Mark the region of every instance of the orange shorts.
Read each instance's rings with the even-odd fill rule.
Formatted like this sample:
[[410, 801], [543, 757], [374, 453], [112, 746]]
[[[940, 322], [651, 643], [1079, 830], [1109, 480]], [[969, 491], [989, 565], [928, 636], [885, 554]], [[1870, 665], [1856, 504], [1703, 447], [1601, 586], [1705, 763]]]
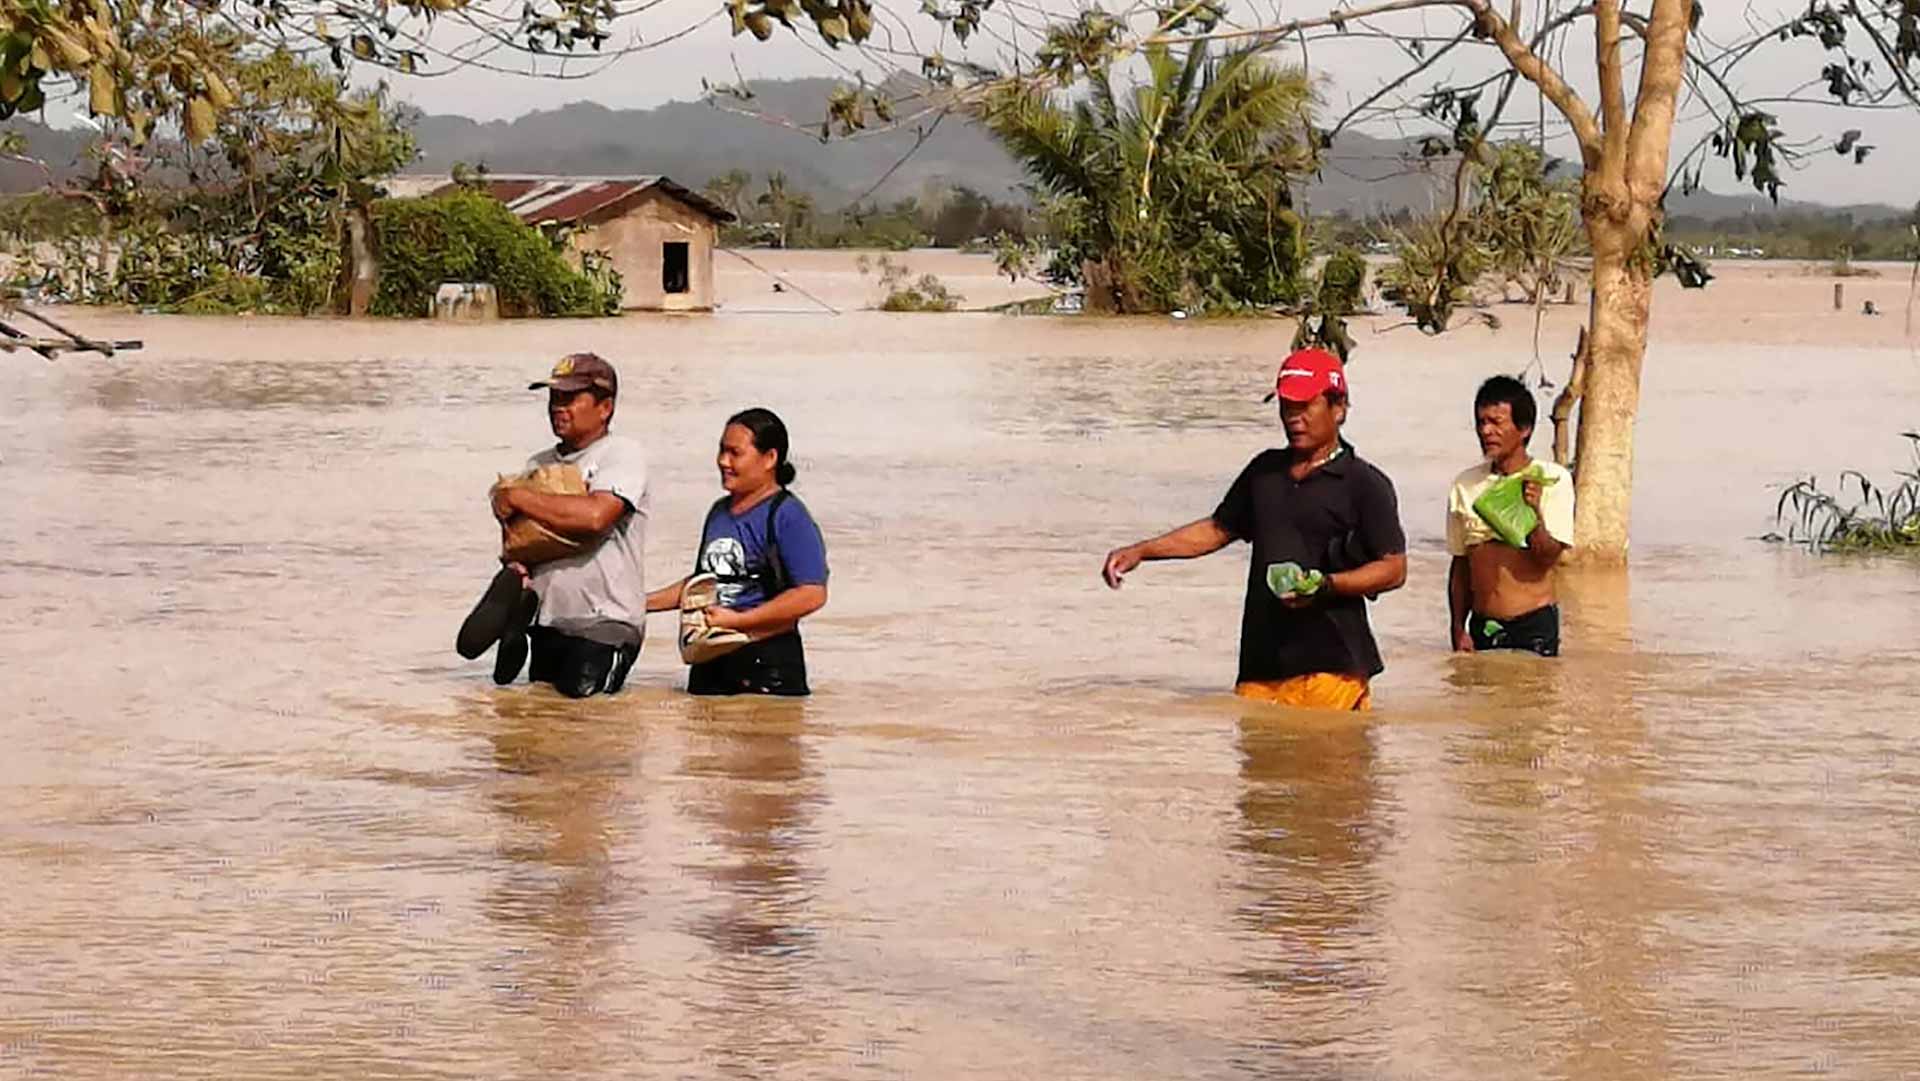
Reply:
[[1238, 696], [1290, 707], [1346, 711], [1366, 711], [1371, 709], [1370, 687], [1366, 677], [1337, 673], [1311, 673], [1284, 680], [1243, 682], [1236, 685], [1235, 692]]

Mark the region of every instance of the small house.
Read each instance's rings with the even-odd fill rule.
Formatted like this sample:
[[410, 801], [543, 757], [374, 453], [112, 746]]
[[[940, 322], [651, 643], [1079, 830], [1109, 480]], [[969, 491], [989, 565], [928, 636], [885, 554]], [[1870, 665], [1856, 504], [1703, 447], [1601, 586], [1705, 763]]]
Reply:
[[[711, 310], [715, 304], [713, 261], [720, 226], [735, 219], [725, 208], [664, 176], [584, 177], [486, 174], [480, 186], [530, 226], [568, 228], [570, 246], [577, 252], [602, 251], [622, 277], [625, 309], [674, 312]], [[438, 194], [454, 187], [451, 181], [443, 181], [425, 194]]]

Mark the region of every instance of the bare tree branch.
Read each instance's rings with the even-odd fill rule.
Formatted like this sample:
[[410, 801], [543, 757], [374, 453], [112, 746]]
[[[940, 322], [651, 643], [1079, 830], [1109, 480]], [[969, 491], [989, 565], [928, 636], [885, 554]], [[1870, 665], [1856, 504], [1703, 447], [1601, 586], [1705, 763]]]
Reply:
[[1900, 60], [1878, 29], [1861, 10], [1855, 0], [1848, 0], [1847, 9], [1872, 40], [1887, 66], [1892, 70], [1898, 89], [1909, 101], [1920, 103], [1920, 91], [1906, 69], [1906, 65]]
[[1621, 54], [1621, 0], [1597, 0], [1594, 6], [1596, 24], [1595, 45], [1601, 107], [1601, 122], [1604, 135], [1600, 174], [1624, 181], [1628, 128]]
[[1383, 85], [1342, 117], [1330, 130], [1329, 135], [1334, 137], [1343, 130], [1360, 114], [1390, 93], [1408, 83], [1470, 38], [1471, 29], [1463, 29], [1460, 33], [1434, 52], [1423, 62], [1407, 71], [1399, 77]]
[[1262, 27], [1189, 35], [1157, 35], [1143, 39], [1142, 44], [1171, 44], [1181, 42], [1258, 39], [1262, 46], [1272, 47], [1302, 29], [1341, 25], [1384, 14], [1432, 8], [1460, 8], [1472, 16], [1471, 30], [1475, 35], [1492, 39], [1515, 71], [1537, 86], [1570, 123], [1588, 169], [1596, 168], [1602, 147], [1602, 127], [1586, 103], [1555, 69], [1521, 38], [1513, 25], [1493, 10], [1490, 0], [1385, 0], [1385, 2]]
[[1511, 26], [1499, 22], [1484, 0], [1466, 0], [1468, 6], [1477, 9], [1478, 24], [1490, 33], [1516, 71], [1538, 87], [1547, 100], [1553, 103], [1572, 127], [1586, 167], [1593, 169], [1601, 152], [1602, 131], [1588, 106], [1566, 82], [1560, 74], [1519, 38]]
[[1140, 45], [1163, 45], [1210, 41], [1231, 41], [1260, 38], [1280, 40], [1300, 30], [1329, 26], [1337, 27], [1379, 15], [1434, 7], [1485, 7], [1485, 0], [1387, 0], [1378, 4], [1333, 12], [1326, 15], [1261, 26], [1196, 34], [1159, 34], [1142, 39]]
[[852, 201], [851, 205], [857, 205], [870, 197], [881, 187], [921, 149], [937, 130], [940, 124], [949, 114], [950, 110], [941, 110], [934, 117], [930, 124], [916, 131], [916, 139], [904, 154], [863, 192]]
[[1647, 52], [1643, 61], [1631, 132], [1626, 149], [1628, 174], [1626, 178], [1633, 193], [1650, 199], [1665, 187], [1674, 116], [1679, 88], [1688, 65], [1687, 40], [1694, 0], [1655, 0], [1645, 37]]

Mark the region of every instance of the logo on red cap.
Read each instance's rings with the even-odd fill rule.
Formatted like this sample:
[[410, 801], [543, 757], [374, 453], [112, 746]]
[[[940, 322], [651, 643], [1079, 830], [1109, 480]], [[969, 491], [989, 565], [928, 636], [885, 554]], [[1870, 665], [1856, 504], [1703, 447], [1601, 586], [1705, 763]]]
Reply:
[[1304, 349], [1289, 355], [1283, 362], [1276, 376], [1274, 393], [1268, 396], [1268, 401], [1277, 396], [1287, 401], [1302, 402], [1310, 401], [1329, 391], [1344, 395], [1349, 391], [1342, 362], [1332, 353], [1319, 349]]

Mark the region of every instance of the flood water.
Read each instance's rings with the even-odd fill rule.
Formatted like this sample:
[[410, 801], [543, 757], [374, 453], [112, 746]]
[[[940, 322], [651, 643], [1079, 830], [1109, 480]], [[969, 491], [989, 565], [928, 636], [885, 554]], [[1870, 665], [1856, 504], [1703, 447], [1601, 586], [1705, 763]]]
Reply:
[[[1484, 375], [1519, 367], [1520, 338], [1391, 336], [1364, 343], [1348, 437], [1397, 482], [1413, 554], [1409, 585], [1372, 609], [1388, 667], [1365, 718], [1246, 706], [1229, 696], [1246, 550], [1141, 569], [1117, 595], [1096, 580], [1106, 549], [1207, 513], [1245, 460], [1276, 438], [1263, 394], [1290, 327], [1005, 318], [736, 316], [484, 328], [93, 316], [89, 328], [146, 338], [147, 350], [111, 359], [0, 357], [0, 882], [0, 1077], [1119, 1078], [1894, 1078], [1920, 1067], [1920, 570], [1911, 561], [1825, 558], [1761, 543], [1781, 481], [1856, 465], [1881, 478], [1905, 462], [1897, 432], [1920, 422], [1920, 365], [1907, 350], [1657, 342], [1648, 362], [1632, 576], [1568, 582], [1567, 652], [1558, 662], [1446, 653], [1442, 510], [1447, 480], [1474, 458], [1469, 399]], [[803, 495], [826, 528], [832, 603], [807, 625], [815, 697], [803, 703], [691, 701], [661, 618], [623, 695], [576, 704], [524, 685], [500, 691], [450, 644], [493, 559], [484, 487], [548, 438], [533, 376], [576, 347], [614, 359], [626, 390], [614, 425], [648, 445], [655, 481], [649, 581], [683, 574], [715, 484], [710, 449], [728, 412], [765, 403], [789, 420]]]

